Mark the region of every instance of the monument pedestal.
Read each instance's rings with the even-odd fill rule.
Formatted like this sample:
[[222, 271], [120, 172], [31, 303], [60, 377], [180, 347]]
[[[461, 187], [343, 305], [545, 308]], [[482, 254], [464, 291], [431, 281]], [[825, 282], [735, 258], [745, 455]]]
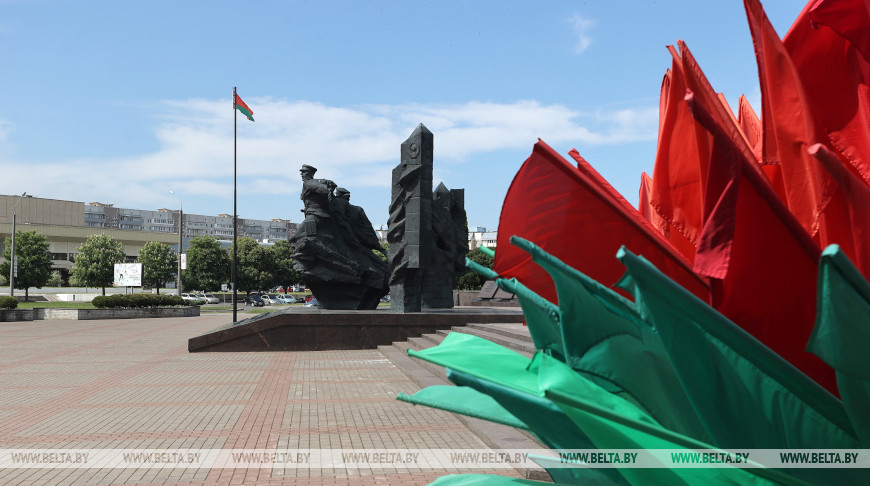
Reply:
[[354, 311], [328, 310], [313, 308], [291, 308], [262, 315], [220, 327], [200, 336], [190, 338], [188, 342], [188, 352], [306, 351], [356, 349], [370, 349], [445, 329], [472, 323], [522, 323], [524, 318], [521, 309], [476, 307], [461, 308], [434, 309], [410, 313], [397, 313], [386, 310]]

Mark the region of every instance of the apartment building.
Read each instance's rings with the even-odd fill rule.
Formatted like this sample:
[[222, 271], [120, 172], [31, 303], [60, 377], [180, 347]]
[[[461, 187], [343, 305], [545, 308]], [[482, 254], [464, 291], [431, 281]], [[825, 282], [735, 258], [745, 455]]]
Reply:
[[[90, 235], [104, 233], [122, 242], [128, 262], [135, 261], [141, 248], [149, 241], [158, 241], [177, 247], [179, 227], [182, 227], [182, 247], [186, 248], [190, 239], [197, 236], [212, 235], [228, 247], [233, 237], [233, 215], [222, 214], [214, 216], [183, 213], [183, 222], [179, 220], [179, 210], [162, 208], [154, 210], [119, 208], [107, 203], [93, 202], [87, 203], [26, 196], [0, 195], [0, 243], [12, 234], [12, 216], [16, 203], [16, 230], [21, 231], [36, 231], [48, 238], [54, 268], [69, 271], [79, 247]], [[296, 224], [284, 219], [261, 220], [238, 218], [238, 237], [250, 236], [262, 244], [272, 244], [277, 241], [290, 239], [295, 233]]]

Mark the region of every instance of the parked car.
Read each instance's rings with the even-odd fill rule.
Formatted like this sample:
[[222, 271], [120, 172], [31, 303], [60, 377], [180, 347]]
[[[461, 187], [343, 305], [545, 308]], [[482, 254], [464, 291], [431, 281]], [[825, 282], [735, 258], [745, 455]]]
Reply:
[[313, 299], [307, 301], [302, 305], [305, 307], [319, 307], [319, 303], [317, 299], [315, 298], [311, 298]]
[[292, 304], [297, 302], [297, 300], [294, 296], [287, 294], [289, 295], [284, 295], [279, 298], [279, 301], [280, 299], [282, 303], [288, 304]]
[[268, 296], [273, 304], [283, 304], [282, 296], [279, 294], [269, 294], [269, 296]]
[[201, 305], [205, 303], [205, 300], [198, 298], [196, 294], [190, 293], [182, 293], [181, 296], [185, 304], [190, 305]]
[[196, 297], [200, 299], [205, 301], [208, 304], [216, 304], [220, 302], [218, 298], [211, 294], [206, 294], [202, 293], [204, 294], [196, 294]]
[[245, 299], [245, 305], [251, 305], [255, 307], [264, 307], [265, 303], [259, 294], [249, 294]]
[[268, 294], [261, 294], [260, 297], [266, 305], [271, 305], [274, 303]]

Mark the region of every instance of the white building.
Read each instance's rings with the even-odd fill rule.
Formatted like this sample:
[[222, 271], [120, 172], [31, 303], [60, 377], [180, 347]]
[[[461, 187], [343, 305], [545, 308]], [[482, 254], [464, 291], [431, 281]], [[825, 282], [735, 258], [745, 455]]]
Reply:
[[[483, 227], [475, 227], [469, 228], [468, 239], [468, 249], [472, 250], [481, 246], [495, 249], [497, 245], [497, 231], [489, 231]], [[387, 225], [382, 225], [378, 228], [374, 229], [381, 243], [387, 243]]]
[[497, 245], [497, 231], [489, 231], [484, 227], [469, 228], [468, 242], [469, 240], [469, 249], [472, 250], [479, 247], [485, 247], [495, 249]]

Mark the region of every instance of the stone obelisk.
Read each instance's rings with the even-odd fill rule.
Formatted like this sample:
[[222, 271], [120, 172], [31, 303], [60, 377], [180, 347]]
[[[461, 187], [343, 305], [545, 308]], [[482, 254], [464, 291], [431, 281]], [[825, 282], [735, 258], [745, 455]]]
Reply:
[[402, 145], [400, 163], [392, 172], [392, 191], [387, 240], [390, 246], [388, 254], [391, 271], [390, 284], [391, 310], [395, 312], [420, 312], [423, 292], [423, 271], [431, 262], [432, 223], [433, 134], [421, 123]]

